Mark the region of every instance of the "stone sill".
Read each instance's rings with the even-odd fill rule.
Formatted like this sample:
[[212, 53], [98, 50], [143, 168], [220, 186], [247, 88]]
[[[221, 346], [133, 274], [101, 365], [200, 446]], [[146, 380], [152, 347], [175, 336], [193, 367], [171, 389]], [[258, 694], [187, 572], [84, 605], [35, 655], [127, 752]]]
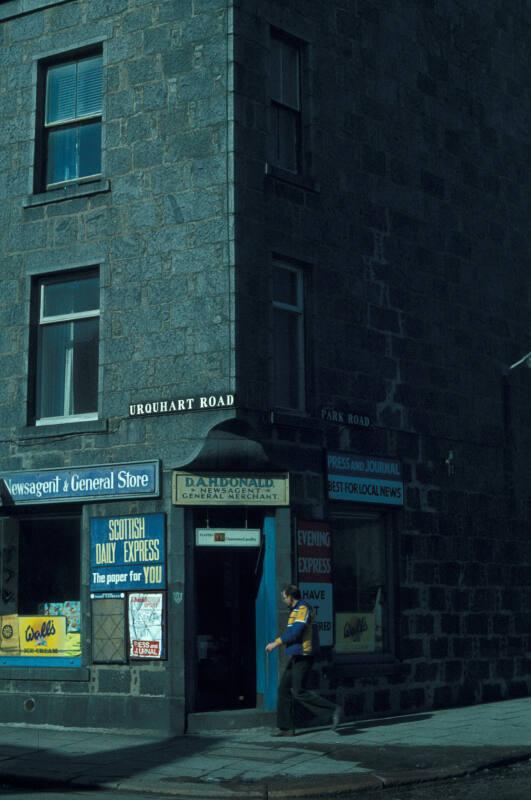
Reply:
[[0, 681], [8, 680], [55, 681], [78, 681], [87, 682], [90, 678], [90, 670], [85, 667], [52, 667], [48, 668], [40, 667], [0, 667]]
[[321, 189], [320, 184], [308, 176], [292, 173], [289, 171], [265, 162], [265, 175], [272, 178], [276, 179], [302, 189], [316, 193], [320, 193]]
[[111, 185], [109, 180], [102, 179], [83, 183], [68, 184], [63, 187], [51, 190], [46, 192], [30, 195], [24, 198], [22, 204], [24, 208], [30, 208], [71, 199], [89, 196], [110, 191]]
[[1, 5], [0, 10], [0, 21], [2, 21], [39, 11], [45, 8], [53, 6], [61, 5], [68, 2], [72, 2], [72, 0], [9, 0]]
[[75, 434], [99, 433], [108, 431], [108, 423], [107, 419], [100, 419], [81, 422], [75, 422], [59, 424], [54, 424], [38, 426], [27, 426], [20, 431], [18, 438], [22, 441], [31, 441], [51, 437], [57, 437]]

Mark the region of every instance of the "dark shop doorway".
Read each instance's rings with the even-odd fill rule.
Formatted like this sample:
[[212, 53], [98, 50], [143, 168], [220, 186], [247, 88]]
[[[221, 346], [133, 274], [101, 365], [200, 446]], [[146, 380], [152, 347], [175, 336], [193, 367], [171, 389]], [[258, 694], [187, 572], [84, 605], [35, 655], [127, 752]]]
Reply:
[[261, 546], [195, 546], [195, 596], [196, 684], [195, 711], [225, 710], [256, 707], [256, 637], [255, 604], [261, 572]]

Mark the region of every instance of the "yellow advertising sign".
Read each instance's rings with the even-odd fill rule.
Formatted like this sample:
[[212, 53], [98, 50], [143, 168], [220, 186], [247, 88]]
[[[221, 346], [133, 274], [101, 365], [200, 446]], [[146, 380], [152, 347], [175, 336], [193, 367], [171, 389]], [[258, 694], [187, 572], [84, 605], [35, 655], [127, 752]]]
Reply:
[[372, 612], [348, 612], [346, 613], [336, 613], [335, 618], [335, 653], [346, 653], [375, 652], [375, 614]]
[[54, 616], [19, 616], [19, 638], [21, 655], [51, 655], [56, 656], [65, 654], [67, 648], [66, 617]]
[[61, 657], [77, 657], [81, 655], [81, 636], [79, 631], [72, 631], [67, 634], [67, 620], [65, 616], [29, 616], [5, 615], [0, 617], [0, 656], [44, 657], [48, 656]]
[[270, 506], [289, 506], [289, 475], [285, 473], [236, 474], [232, 473], [201, 473], [173, 472], [172, 504], [181, 505]]
[[19, 619], [17, 615], [5, 615], [0, 618], [0, 655], [19, 655], [19, 627], [18, 623]]

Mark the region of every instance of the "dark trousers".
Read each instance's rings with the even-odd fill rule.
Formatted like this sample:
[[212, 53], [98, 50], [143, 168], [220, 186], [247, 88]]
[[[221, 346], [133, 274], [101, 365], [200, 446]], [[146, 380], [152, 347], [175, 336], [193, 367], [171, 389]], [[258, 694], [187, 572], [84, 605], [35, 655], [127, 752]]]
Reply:
[[306, 656], [292, 656], [289, 660], [280, 679], [278, 690], [277, 717], [277, 727], [282, 730], [289, 730], [295, 728], [295, 704], [299, 703], [312, 712], [317, 719], [322, 724], [330, 720], [336, 707], [333, 703], [307, 688], [309, 678], [313, 663], [313, 658]]

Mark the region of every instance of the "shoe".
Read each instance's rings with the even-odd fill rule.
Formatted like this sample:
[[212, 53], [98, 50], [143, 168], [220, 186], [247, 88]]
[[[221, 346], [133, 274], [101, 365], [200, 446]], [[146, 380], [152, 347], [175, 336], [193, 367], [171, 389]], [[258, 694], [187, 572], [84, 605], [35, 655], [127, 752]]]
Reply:
[[343, 711], [341, 706], [337, 705], [333, 713], [332, 720], [332, 729], [335, 730], [337, 729], [343, 720]]
[[295, 736], [295, 730], [293, 729], [277, 729], [271, 733], [271, 736], [276, 737], [286, 737]]

